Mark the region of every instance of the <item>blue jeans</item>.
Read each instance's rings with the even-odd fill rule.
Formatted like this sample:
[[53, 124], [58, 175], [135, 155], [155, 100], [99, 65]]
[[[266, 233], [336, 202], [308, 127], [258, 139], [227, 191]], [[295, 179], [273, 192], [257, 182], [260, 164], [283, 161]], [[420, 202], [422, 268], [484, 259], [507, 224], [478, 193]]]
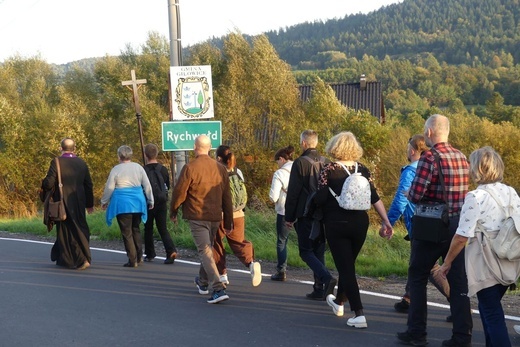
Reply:
[[325, 252], [325, 241], [319, 238], [316, 240], [312, 240], [309, 238], [311, 230], [313, 219], [304, 217], [300, 217], [295, 224], [298, 240], [299, 254], [301, 258], [309, 267], [313, 272], [315, 281], [313, 286], [315, 291], [323, 291], [323, 285], [332, 278], [332, 277], [325, 265], [325, 260], [324, 256]]
[[276, 224], [277, 238], [277, 270], [281, 272], [285, 272], [287, 265], [287, 243], [290, 230], [285, 224], [284, 215], [277, 214]]
[[498, 284], [491, 287], [483, 289], [477, 292], [478, 306], [485, 335], [486, 343], [486, 347], [510, 347], [511, 345], [507, 328], [505, 321], [504, 312], [501, 304], [501, 300], [508, 287]]

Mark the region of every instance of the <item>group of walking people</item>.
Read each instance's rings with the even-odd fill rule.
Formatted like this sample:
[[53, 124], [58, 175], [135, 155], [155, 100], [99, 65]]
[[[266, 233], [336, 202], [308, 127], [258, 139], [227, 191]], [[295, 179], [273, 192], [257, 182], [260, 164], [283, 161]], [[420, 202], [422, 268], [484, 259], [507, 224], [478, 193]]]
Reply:
[[[300, 136], [301, 155], [293, 161], [294, 147], [290, 146], [278, 150], [274, 156], [278, 168], [273, 176], [269, 196], [276, 206], [277, 266], [271, 280], [284, 282], [287, 277], [287, 243], [291, 227], [296, 231], [299, 255], [312, 271], [314, 279], [312, 291], [306, 295], [307, 299], [325, 301], [336, 316], [343, 316], [347, 302], [353, 314], [346, 322], [349, 327], [368, 328], [356, 275], [355, 263], [366, 239], [369, 223], [368, 209], [373, 206], [380, 219], [379, 235], [389, 240], [394, 235], [393, 226], [402, 216], [408, 233], [405, 238], [411, 242], [408, 279], [402, 300], [395, 305], [395, 309], [408, 314], [407, 329], [397, 334], [398, 341], [406, 345], [421, 346], [427, 344], [427, 304], [426, 287], [429, 279], [449, 300], [451, 314], [449, 319], [453, 324], [451, 337], [443, 342], [442, 346], [471, 346], [473, 324], [469, 297], [477, 294], [487, 346], [511, 346], [500, 300], [509, 286], [497, 279], [482, 258], [478, 240], [485, 233], [497, 233], [505, 219], [504, 206], [509, 202], [519, 213], [520, 198], [514, 189], [503, 184], [504, 164], [499, 155], [490, 147], [481, 148], [471, 153], [469, 163], [463, 153], [449, 144], [448, 139], [450, 127], [448, 117], [437, 114], [426, 119], [423, 134], [414, 135], [408, 142], [406, 151], [409, 162], [402, 170], [399, 185], [388, 213], [376, 189], [369, 169], [361, 163], [363, 149], [353, 133], [346, 131], [333, 136], [325, 146], [326, 157], [317, 152], [318, 134], [312, 130], [304, 130]], [[211, 142], [206, 135], [196, 137], [194, 148], [195, 158], [183, 167], [173, 190], [169, 211], [171, 221], [176, 224], [179, 208], [188, 223], [201, 260], [199, 272], [194, 281], [199, 293], [205, 295], [212, 291], [207, 303], [216, 303], [229, 299], [226, 288], [229, 283], [223, 239], [226, 238], [234, 254], [250, 272], [253, 286], [261, 283], [261, 266], [254, 258], [254, 246], [245, 239], [244, 210], [234, 211], [229, 176], [238, 174], [243, 181], [243, 174], [236, 167], [235, 155], [228, 146], [219, 146], [215, 158], [210, 158]], [[165, 262], [171, 264], [177, 256], [177, 250], [166, 229], [167, 203], [155, 206], [151, 184], [143, 167], [131, 161], [132, 152], [129, 146], [121, 146], [117, 152], [120, 163], [110, 172], [101, 201], [109, 226], [114, 216], [118, 221], [128, 258], [127, 267], [136, 267], [144, 259], [139, 224], [145, 222], [145, 260], [152, 261], [156, 257], [153, 245], [153, 218], [155, 220], [167, 254]], [[51, 257], [59, 265], [80, 269], [90, 267], [89, 232], [84, 213], [93, 211], [92, 183], [86, 164], [74, 155], [74, 141], [67, 138], [62, 141], [62, 178], [68, 217], [66, 221], [57, 223], [57, 238]], [[438, 242], [425, 241], [413, 233], [415, 204], [427, 201], [444, 201], [449, 207], [449, 236]], [[363, 177], [367, 184], [353, 199], [360, 199], [366, 192], [368, 205], [345, 208], [340, 200], [344, 191], [354, 176]], [[44, 190], [56, 189], [57, 171], [53, 160], [42, 184]], [[155, 170], [158, 148], [150, 143], [145, 151], [150, 169]], [[339, 276], [334, 278], [325, 263], [325, 250], [327, 243]], [[170, 189], [169, 175], [164, 167], [164, 184]], [[468, 192], [470, 178], [478, 185], [477, 189]]]

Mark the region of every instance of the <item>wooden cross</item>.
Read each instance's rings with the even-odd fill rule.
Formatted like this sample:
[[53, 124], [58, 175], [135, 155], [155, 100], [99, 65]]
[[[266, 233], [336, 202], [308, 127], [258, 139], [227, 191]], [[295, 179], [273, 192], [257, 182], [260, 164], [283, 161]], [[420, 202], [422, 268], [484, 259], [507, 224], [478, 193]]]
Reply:
[[141, 86], [142, 84], [146, 84], [148, 80], [144, 79], [136, 80], [135, 70], [131, 70], [131, 74], [132, 80], [128, 81], [122, 81], [122, 85], [127, 87], [127, 88], [133, 92], [133, 99], [136, 111], [136, 114], [141, 114], [140, 106], [139, 101], [138, 90]]
[[122, 81], [122, 85], [126, 87], [133, 92], [133, 99], [135, 107], [136, 112], [136, 116], [138, 124], [138, 128], [141, 146], [142, 154], [143, 164], [146, 164], [146, 161], [144, 151], [144, 144], [142, 127], [141, 120], [141, 110], [139, 101], [138, 90], [142, 84], [148, 83], [146, 79], [142, 79], [138, 80], [136, 79], [135, 70], [131, 70], [131, 74], [132, 80], [128, 81]]

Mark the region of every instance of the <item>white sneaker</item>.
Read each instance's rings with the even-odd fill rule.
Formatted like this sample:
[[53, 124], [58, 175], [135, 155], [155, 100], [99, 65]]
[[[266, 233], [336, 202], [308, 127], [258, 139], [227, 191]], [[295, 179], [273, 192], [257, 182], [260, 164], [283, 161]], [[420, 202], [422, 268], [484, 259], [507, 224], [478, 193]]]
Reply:
[[520, 334], [520, 325], [514, 325], [514, 329], [517, 334]]
[[219, 276], [219, 279], [221, 283], [225, 285], [229, 285], [229, 282], [227, 274], [223, 274]]
[[255, 288], [257, 286], [262, 282], [261, 266], [259, 262], [253, 262], [255, 261], [251, 262], [249, 267], [251, 275], [252, 283], [252, 284]]
[[367, 328], [367, 324], [365, 316], [356, 316], [358, 317], [353, 317], [348, 319], [347, 321], [347, 325], [350, 326], [357, 328]]
[[339, 305], [334, 302], [334, 301], [336, 298], [333, 294], [329, 294], [326, 298], [326, 301], [329, 306], [332, 307], [333, 312], [336, 316], [340, 317], [344, 315], [344, 305]]

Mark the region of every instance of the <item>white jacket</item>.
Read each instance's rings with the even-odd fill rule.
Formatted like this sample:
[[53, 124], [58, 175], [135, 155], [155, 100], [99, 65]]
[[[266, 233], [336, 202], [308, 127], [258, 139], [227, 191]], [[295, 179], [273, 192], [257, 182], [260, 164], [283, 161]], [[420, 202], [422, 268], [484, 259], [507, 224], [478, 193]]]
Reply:
[[287, 190], [289, 182], [290, 172], [292, 167], [293, 161], [288, 161], [279, 169], [274, 173], [270, 190], [269, 195], [270, 200], [275, 203], [275, 211], [280, 215], [285, 215], [285, 203], [287, 194]]

